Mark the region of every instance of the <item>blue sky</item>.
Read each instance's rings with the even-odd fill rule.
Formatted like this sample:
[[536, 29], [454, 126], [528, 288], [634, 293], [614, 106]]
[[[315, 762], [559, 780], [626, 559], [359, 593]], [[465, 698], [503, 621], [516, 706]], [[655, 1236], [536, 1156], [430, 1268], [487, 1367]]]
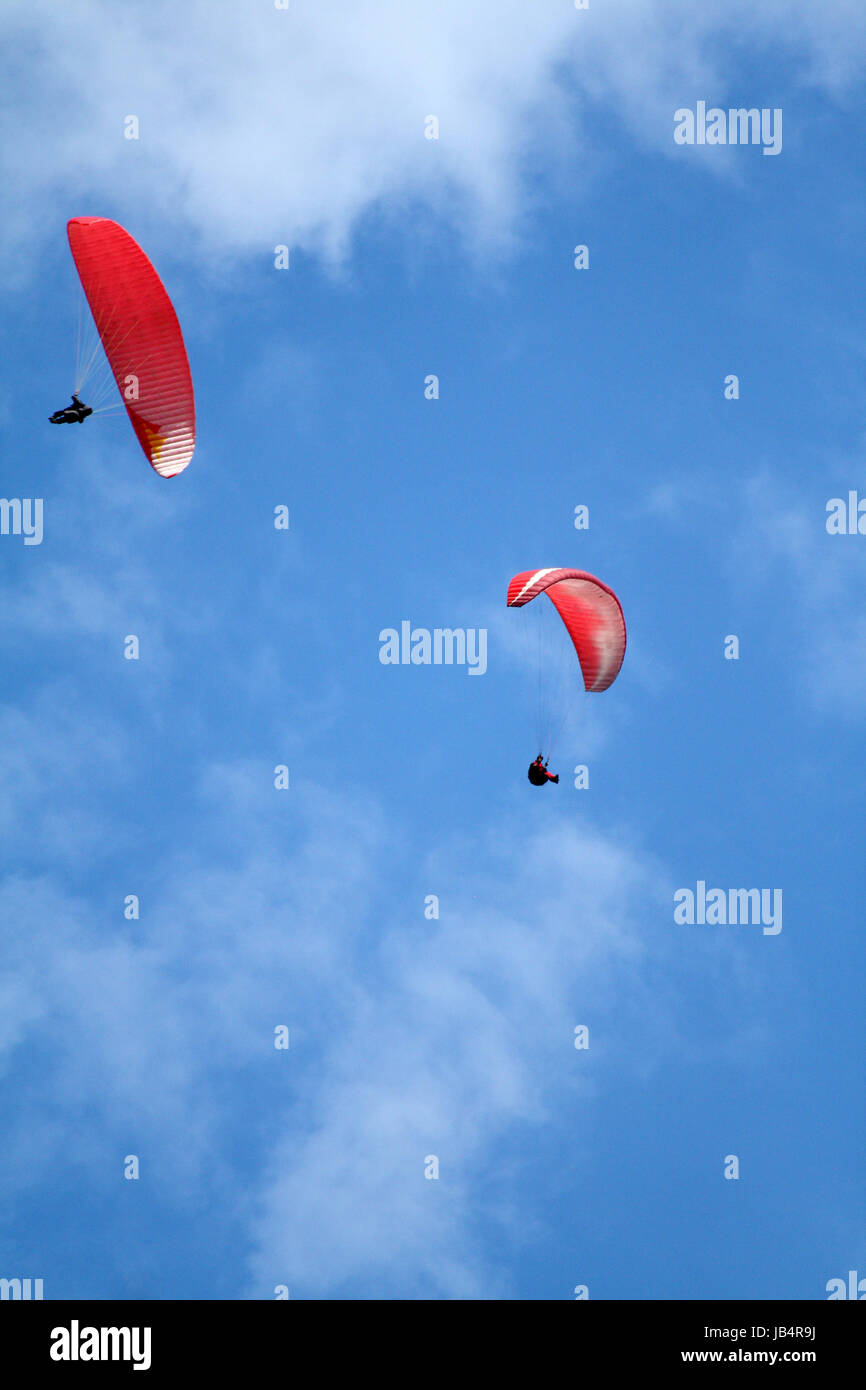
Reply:
[[[5, 183], [16, 190], [3, 237], [3, 496], [44, 498], [43, 544], [3, 534], [0, 956], [0, 1277], [43, 1277], [47, 1298], [268, 1298], [284, 1283], [294, 1298], [568, 1299], [583, 1284], [592, 1298], [824, 1298], [827, 1280], [866, 1267], [863, 1227], [863, 801], [866, 537], [827, 535], [826, 502], [865, 487], [863, 448], [864, 15], [848, 4], [720, 5], [632, 3], [613, 6], [438, 5], [435, 16], [379, 5], [174, 7], [11, 5]], [[76, 214], [115, 217], [142, 243], [165, 281], [182, 323], [197, 393], [198, 451], [180, 478], [158, 479], [121, 416], [54, 431], [45, 420], [70, 392], [77, 292], [64, 226]], [[551, 564], [588, 568], [619, 593], [630, 637], [621, 677], [604, 696], [584, 696], [575, 671], [553, 788], [531, 788], [533, 670], [504, 597], [512, 573]], [[783, 149], [676, 147], [673, 111], [698, 103], [783, 109]], [[488, 629], [488, 671], [379, 663], [379, 631], [413, 625]], [[697, 884], [782, 889], [783, 929], [675, 924], [673, 893]], [[122, 659], [126, 634], [139, 635], [141, 660]], [[572, 268], [575, 244], [590, 246], [590, 269]], [[122, 138], [127, 114], [140, 115], [140, 140]], [[273, 530], [276, 505], [290, 507], [290, 531]], [[274, 790], [275, 765], [289, 765], [291, 789]], [[274, 1051], [276, 1025], [290, 1027], [290, 1051]], [[123, 920], [128, 893], [141, 898], [140, 920]], [[140, 1157], [139, 1181], [122, 1177], [127, 1153]], [[740, 400], [724, 400], [726, 374], [739, 375]], [[723, 659], [726, 635], [740, 637], [740, 660]], [[571, 785], [577, 763], [590, 767], [589, 790]], [[589, 506], [589, 530], [573, 529], [575, 505]], [[440, 400], [424, 399], [427, 374], [440, 377]]]

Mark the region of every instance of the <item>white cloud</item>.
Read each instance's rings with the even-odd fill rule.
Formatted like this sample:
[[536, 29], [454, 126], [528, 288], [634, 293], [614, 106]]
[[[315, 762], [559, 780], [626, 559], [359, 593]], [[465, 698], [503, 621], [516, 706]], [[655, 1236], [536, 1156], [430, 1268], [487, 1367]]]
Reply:
[[[429, 890], [440, 889], [441, 920], [425, 922], [420, 899], [382, 931], [376, 964], [332, 1040], [327, 1061], [328, 1083], [316, 1097], [309, 1133], [287, 1133], [271, 1157], [269, 1178], [259, 1197], [258, 1250], [253, 1262], [254, 1286], [260, 1296], [284, 1277], [300, 1296], [315, 1296], [362, 1275], [379, 1296], [496, 1297], [500, 1276], [483, 1266], [472, 1237], [473, 1221], [485, 1207], [485, 1187], [495, 1179], [497, 1145], [509, 1129], [548, 1124], [548, 1105], [568, 1072], [579, 1090], [579, 1056], [572, 1047], [572, 1028], [581, 1021], [601, 1025], [614, 1009], [622, 1026], [641, 994], [636, 978], [645, 953], [639, 925], [652, 910], [654, 874], [640, 856], [598, 835], [552, 826], [521, 837], [518, 821], [498, 826], [485, 845], [468, 842], [428, 866]], [[439, 1181], [424, 1178], [424, 1159], [432, 1153], [440, 1159]], [[614, 981], [630, 983], [614, 1002]]]
[[[423, 224], [423, 208], [454, 222], [471, 243], [507, 244], [545, 175], [564, 158], [594, 157], [578, 119], [587, 102], [644, 146], [673, 154], [672, 117], [674, 106], [719, 92], [735, 74], [744, 43], [776, 60], [781, 44], [803, 79], [838, 97], [862, 68], [866, 46], [866, 16], [856, 1], [773, 0], [756, 10], [751, 0], [696, 6], [689, 0], [629, 0], [579, 13], [567, 4], [528, 6], [521, 0], [407, 6], [396, 0], [309, 5], [298, 0], [288, 9], [193, 0], [181, 7], [167, 0], [121, 7], [97, 0], [60, 8], [51, 0], [21, 0], [4, 6], [8, 51], [14, 63], [4, 94], [16, 138], [5, 143], [4, 184], [17, 190], [3, 226], [8, 238], [32, 235], [34, 218], [52, 230], [58, 210], [124, 215], [158, 247], [161, 239], [183, 259], [246, 252], [264, 255], [278, 242], [342, 257], [361, 218], [370, 212], [400, 212]], [[442, 122], [439, 142], [423, 139], [423, 120], [432, 113]], [[142, 123], [138, 142], [123, 139], [123, 119], [133, 113]], [[767, 105], [758, 90], [740, 98]]]
[[[731, 552], [732, 582], [747, 593], [750, 608], [764, 616], [764, 640], [773, 641], [785, 661], [785, 672], [796, 691], [805, 690], [817, 709], [851, 718], [862, 718], [866, 685], [866, 623], [862, 611], [862, 597], [866, 575], [866, 559], [859, 536], [829, 536], [826, 531], [825, 500], [840, 493], [847, 502], [847, 490], [831, 484], [823, 492], [818, 478], [806, 502], [779, 473], [766, 470], [748, 480], [743, 490], [743, 523], [733, 541]], [[860, 464], [852, 460], [850, 475], [853, 487]]]

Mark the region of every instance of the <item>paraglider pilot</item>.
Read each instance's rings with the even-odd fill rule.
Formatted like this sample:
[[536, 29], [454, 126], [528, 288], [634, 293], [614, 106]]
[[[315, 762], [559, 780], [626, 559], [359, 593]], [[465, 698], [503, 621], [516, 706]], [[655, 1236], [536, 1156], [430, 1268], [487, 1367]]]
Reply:
[[49, 418], [51, 423], [81, 423], [94, 412], [91, 407], [85, 406], [73, 392], [71, 405], [57, 411]]
[[535, 761], [531, 763], [527, 774], [530, 781], [534, 786], [542, 786], [549, 782], [559, 783], [559, 776], [552, 774], [548, 771], [547, 764], [548, 760], [543, 760], [543, 756], [540, 752]]

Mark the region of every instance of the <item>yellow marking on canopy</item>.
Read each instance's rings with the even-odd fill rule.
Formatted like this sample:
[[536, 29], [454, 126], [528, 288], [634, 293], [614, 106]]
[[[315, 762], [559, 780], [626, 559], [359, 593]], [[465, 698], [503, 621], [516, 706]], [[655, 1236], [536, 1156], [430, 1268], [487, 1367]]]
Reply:
[[150, 426], [147, 421], [142, 419], [141, 422], [147, 437], [149, 446], [155, 463], [159, 462], [162, 449], [167, 441], [167, 436], [160, 433], [158, 429]]

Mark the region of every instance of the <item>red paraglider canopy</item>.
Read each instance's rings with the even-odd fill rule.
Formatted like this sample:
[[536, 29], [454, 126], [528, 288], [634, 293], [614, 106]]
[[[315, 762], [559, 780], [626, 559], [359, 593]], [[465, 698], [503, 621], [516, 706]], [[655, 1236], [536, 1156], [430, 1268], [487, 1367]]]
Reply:
[[616, 678], [622, 665], [626, 644], [626, 628], [621, 606], [613, 590], [593, 576], [580, 570], [561, 568], [549, 568], [518, 573], [509, 583], [507, 600], [508, 607], [521, 607], [545, 591], [559, 613], [571, 638], [579, 659], [586, 692], [600, 692], [606, 690]]
[[195, 411], [192, 381], [181, 330], [173, 306], [152, 264], [137, 243], [120, 225], [106, 218], [81, 217], [70, 219], [67, 229], [70, 247], [104, 350], [136, 435], [152, 467], [163, 477], [172, 477], [188, 467], [195, 447]]

